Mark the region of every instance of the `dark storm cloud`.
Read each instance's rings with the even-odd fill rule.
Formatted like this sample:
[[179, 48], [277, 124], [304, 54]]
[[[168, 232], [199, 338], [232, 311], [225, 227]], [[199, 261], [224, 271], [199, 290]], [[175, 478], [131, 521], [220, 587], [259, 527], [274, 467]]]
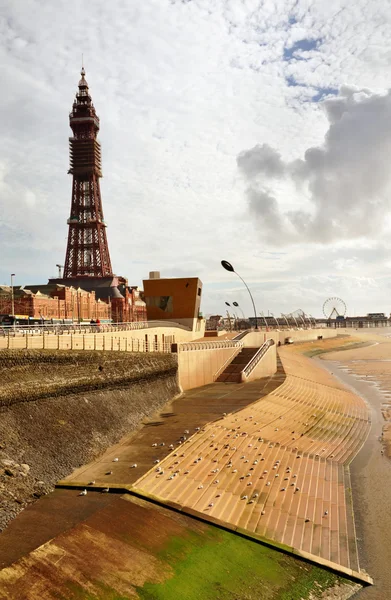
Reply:
[[[256, 217], [261, 230], [268, 240], [287, 243], [316, 241], [325, 243], [346, 238], [352, 239], [373, 234], [381, 230], [390, 207], [391, 171], [390, 167], [391, 147], [391, 90], [385, 95], [373, 94], [369, 91], [342, 87], [338, 97], [322, 102], [329, 123], [322, 146], [308, 148], [303, 158], [290, 162], [283, 161], [279, 152], [266, 144], [256, 146], [239, 154], [237, 164], [248, 184], [247, 197], [251, 214]], [[295, 186], [295, 193], [307, 197], [309, 201], [304, 209], [282, 210], [275, 186], [278, 180], [290, 181]]]

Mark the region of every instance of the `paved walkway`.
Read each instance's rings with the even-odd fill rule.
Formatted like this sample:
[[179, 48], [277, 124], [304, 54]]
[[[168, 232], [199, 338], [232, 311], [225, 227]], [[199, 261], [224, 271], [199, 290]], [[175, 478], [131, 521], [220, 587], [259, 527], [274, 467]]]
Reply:
[[[138, 432], [124, 438], [96, 461], [77, 470], [58, 485], [67, 488], [88, 487], [88, 496], [80, 499], [74, 489], [61, 489], [22, 513], [5, 531], [0, 542], [0, 564], [9, 564], [68, 529], [114, 500], [115, 494], [93, 494], [93, 490], [128, 491], [241, 532], [245, 535], [277, 545], [283, 544], [285, 549], [365, 581], [367, 576], [359, 571], [351, 499], [347, 491], [350, 486], [348, 465], [360, 448], [369, 431], [369, 415], [364, 401], [345, 389], [330, 375], [311, 361], [286, 349], [281, 349], [280, 355], [283, 366], [274, 377], [245, 384], [213, 384], [187, 392], [176, 399], [159, 414], [145, 422]], [[67, 516], [49, 522], [54, 513], [63, 515], [62, 504]], [[68, 502], [72, 509], [64, 508]]]
[[[47, 542], [89, 518], [114, 500], [118, 496], [98, 493], [103, 488], [109, 487], [112, 491], [127, 489], [148, 470], [157, 458], [164, 459], [171, 451], [168, 445], [179, 440], [185, 429], [194, 432], [196, 427], [202, 427], [207, 423], [221, 418], [224, 411], [229, 412], [239, 410], [275, 389], [284, 379], [284, 373], [280, 370], [274, 377], [259, 380], [250, 384], [212, 384], [183, 394], [164, 407], [163, 411], [157, 413], [143, 422], [139, 430], [124, 438], [95, 461], [76, 470], [52, 493], [29, 506], [12, 521], [0, 537], [0, 568], [7, 567]], [[81, 499], [75, 489], [65, 489], [77, 485], [88, 488], [88, 495]], [[157, 441], [166, 445], [155, 447], [151, 445]], [[112, 462], [114, 458], [119, 458], [118, 462]], [[95, 479], [95, 484], [87, 485]], [[138, 465], [134, 468], [130, 468], [134, 464]]]
[[[251, 405], [205, 426], [137, 481], [134, 487], [139, 493], [167, 503], [179, 509], [271, 541], [282, 544], [303, 555], [356, 572], [359, 568], [351, 501], [348, 465], [365, 441], [370, 428], [369, 413], [363, 400], [345, 389], [330, 375], [307, 358], [284, 349], [279, 353], [288, 377], [281, 386]], [[244, 391], [237, 389], [239, 397]]]

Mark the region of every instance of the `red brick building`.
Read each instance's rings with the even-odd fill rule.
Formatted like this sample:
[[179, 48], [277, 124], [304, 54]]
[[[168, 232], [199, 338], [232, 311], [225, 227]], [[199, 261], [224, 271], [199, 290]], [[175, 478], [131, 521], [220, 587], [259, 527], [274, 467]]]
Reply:
[[[14, 287], [14, 314], [35, 318], [72, 320], [76, 322], [90, 320], [112, 321], [117, 322], [146, 321], [146, 305], [142, 299], [140, 290], [136, 287], [125, 287], [121, 294], [117, 287], [113, 288], [113, 295], [105, 300], [96, 298], [95, 291], [87, 291], [80, 288], [70, 287], [60, 284], [48, 283], [50, 284]], [[0, 286], [0, 314], [12, 314], [11, 290], [10, 286]]]

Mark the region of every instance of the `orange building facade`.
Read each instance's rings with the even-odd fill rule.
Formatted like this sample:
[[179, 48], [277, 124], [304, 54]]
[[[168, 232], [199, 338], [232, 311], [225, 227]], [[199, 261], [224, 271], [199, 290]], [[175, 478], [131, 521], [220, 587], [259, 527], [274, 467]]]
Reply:
[[144, 298], [146, 303], [148, 320], [167, 320], [179, 323], [194, 331], [200, 330], [200, 322], [202, 318], [200, 311], [202, 292], [202, 282], [197, 278], [160, 278], [159, 272], [152, 272], [149, 279], [143, 281], [144, 291]]

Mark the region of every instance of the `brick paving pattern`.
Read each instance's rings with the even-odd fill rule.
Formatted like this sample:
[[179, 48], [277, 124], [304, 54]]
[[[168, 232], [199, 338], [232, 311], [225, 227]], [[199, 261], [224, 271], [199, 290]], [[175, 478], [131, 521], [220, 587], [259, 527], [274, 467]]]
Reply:
[[[364, 401], [337, 383], [333, 377], [305, 357], [282, 348], [280, 357], [287, 376], [280, 387], [248, 406], [205, 425], [197, 431], [190, 431], [186, 440], [180, 445], [174, 440], [175, 449], [133, 484], [136, 490], [190, 512], [271, 540], [353, 570], [359, 570], [348, 478], [348, 466], [366, 439], [370, 426], [369, 411]], [[238, 386], [237, 395], [247, 386]], [[193, 395], [206, 392], [194, 390]]]

